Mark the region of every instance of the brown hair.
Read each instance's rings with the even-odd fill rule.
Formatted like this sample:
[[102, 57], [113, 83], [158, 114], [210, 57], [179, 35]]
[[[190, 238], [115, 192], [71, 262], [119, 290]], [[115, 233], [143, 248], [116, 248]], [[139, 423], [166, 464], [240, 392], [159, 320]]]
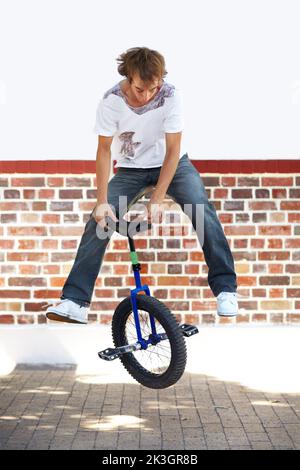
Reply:
[[142, 81], [149, 84], [156, 77], [160, 79], [166, 76], [168, 72], [165, 67], [165, 61], [163, 56], [158, 51], [150, 49], [146, 47], [135, 47], [129, 49], [123, 53], [116, 59], [119, 64], [118, 67], [118, 71], [122, 76], [126, 76], [131, 84], [132, 77], [135, 72], [138, 72]]

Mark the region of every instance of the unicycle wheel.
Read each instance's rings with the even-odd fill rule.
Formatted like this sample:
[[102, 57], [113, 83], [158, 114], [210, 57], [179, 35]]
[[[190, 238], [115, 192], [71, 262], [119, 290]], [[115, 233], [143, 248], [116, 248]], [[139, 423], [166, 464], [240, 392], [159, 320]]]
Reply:
[[[164, 339], [155, 344], [151, 344], [145, 349], [141, 349], [121, 356], [120, 359], [125, 368], [131, 376], [141, 384], [149, 388], [158, 389], [166, 388], [176, 383], [182, 375], [185, 369], [187, 357], [185, 340], [175, 317], [167, 307], [160, 301], [156, 298], [141, 294], [136, 297], [142, 336], [146, 340], [151, 336], [150, 313], [155, 319], [156, 332], [163, 335]], [[126, 297], [118, 306], [114, 313], [112, 323], [112, 331], [113, 341], [116, 348], [125, 345], [131, 344], [137, 341], [137, 336], [132, 306], [130, 297]]]

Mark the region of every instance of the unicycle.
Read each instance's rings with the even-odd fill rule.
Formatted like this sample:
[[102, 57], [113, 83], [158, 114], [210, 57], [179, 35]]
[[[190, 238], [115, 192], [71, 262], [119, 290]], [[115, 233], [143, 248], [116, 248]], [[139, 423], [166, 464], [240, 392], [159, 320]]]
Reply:
[[174, 385], [181, 377], [185, 369], [187, 357], [185, 338], [198, 333], [197, 327], [187, 324], [179, 325], [176, 318], [165, 304], [151, 295], [148, 285], [142, 285], [140, 275], [141, 266], [135, 248], [132, 232], [132, 227], [136, 233], [151, 229], [152, 225], [145, 221], [134, 223], [122, 219], [118, 222], [113, 221], [110, 217], [106, 216], [106, 231], [110, 229], [128, 237], [132, 266], [136, 287], [130, 291], [130, 295], [122, 300], [115, 310], [112, 319], [112, 336], [114, 347], [98, 352], [100, 358], [110, 362], [118, 358], [130, 375], [138, 382], [144, 386], [154, 389], [162, 389]]

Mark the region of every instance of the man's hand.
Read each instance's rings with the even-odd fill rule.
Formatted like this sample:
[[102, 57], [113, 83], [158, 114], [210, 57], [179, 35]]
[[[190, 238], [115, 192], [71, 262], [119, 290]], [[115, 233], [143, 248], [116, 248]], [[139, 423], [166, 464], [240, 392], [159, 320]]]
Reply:
[[107, 216], [108, 216], [113, 220], [117, 222], [118, 222], [118, 220], [115, 215], [109, 203], [105, 202], [101, 203], [97, 202], [97, 204], [92, 214], [92, 215], [98, 224], [103, 228], [107, 225], [105, 218]]
[[144, 207], [142, 213], [137, 216], [133, 219], [134, 222], [147, 220], [150, 225], [151, 223], [152, 222], [159, 222], [159, 217], [163, 212], [161, 205], [164, 199], [156, 197], [154, 193], [147, 204], [144, 204]]

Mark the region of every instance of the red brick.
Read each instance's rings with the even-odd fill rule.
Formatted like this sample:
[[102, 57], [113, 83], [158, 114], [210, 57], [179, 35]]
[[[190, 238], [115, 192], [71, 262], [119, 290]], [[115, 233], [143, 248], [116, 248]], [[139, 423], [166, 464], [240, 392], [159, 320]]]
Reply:
[[91, 180], [90, 178], [76, 177], [67, 177], [66, 180], [66, 186], [69, 187], [90, 187], [91, 185]]
[[15, 178], [13, 177], [11, 181], [11, 185], [17, 187], [38, 187], [45, 186], [45, 178], [41, 177], [33, 177], [25, 178], [27, 177], [21, 178]]
[[199, 311], [216, 310], [216, 301], [214, 300], [210, 300], [202, 301], [196, 300], [191, 302], [191, 310], [194, 311]]
[[262, 186], [292, 186], [293, 184], [293, 177], [262, 177]]
[[294, 313], [288, 313], [286, 317], [287, 321], [287, 322], [294, 323], [299, 323], [300, 321], [300, 314]]
[[42, 199], [46, 199], [50, 198], [53, 199], [55, 194], [54, 190], [50, 189], [43, 189], [38, 191], [38, 197]]
[[232, 189], [232, 197], [236, 199], [252, 198], [252, 189]]
[[251, 251], [236, 251], [232, 252], [234, 259], [234, 260], [238, 261], [242, 260], [255, 261], [256, 259], [256, 254], [253, 250]]
[[[121, 275], [123, 274], [128, 275], [129, 273], [129, 268], [127, 265], [121, 266], [123, 265], [115, 265], [117, 266], [113, 266], [113, 274], [116, 275]], [[143, 264], [142, 269], [140, 272], [141, 275], [142, 271], [143, 271], [144, 272], [148, 272], [148, 266], [144, 265]]]
[[158, 285], [171, 285], [169, 286], [178, 285], [189, 285], [189, 277], [187, 276], [159, 276], [158, 279]]
[[122, 286], [122, 278], [118, 277], [108, 277], [104, 279], [104, 285], [107, 286]]
[[45, 249], [49, 250], [52, 249], [57, 249], [58, 247], [58, 242], [57, 240], [45, 239], [47, 240], [42, 240], [42, 248]]
[[45, 227], [41, 226], [37, 227], [38, 226], [25, 226], [23, 227], [9, 227], [8, 229], [8, 233], [9, 235], [18, 236], [46, 236], [47, 234], [47, 230]]
[[43, 266], [43, 273], [46, 274], [59, 274], [60, 271], [60, 267], [56, 265], [47, 265]]
[[267, 320], [267, 315], [265, 314], [253, 314], [251, 320], [254, 322], [266, 322]]
[[9, 201], [11, 202], [0, 202], [0, 211], [11, 211], [28, 210], [29, 208], [28, 204], [24, 202], [13, 202]]
[[244, 300], [239, 300], [239, 308], [240, 308], [244, 310], [257, 310], [257, 302], [256, 300], [250, 301], [252, 300], [248, 300], [242, 301]]
[[112, 315], [106, 314], [102, 314], [101, 312], [100, 319], [100, 323], [102, 324], [111, 325], [112, 319]]
[[55, 299], [60, 298], [61, 294], [61, 290], [47, 289], [44, 289], [40, 290], [36, 290], [35, 289], [33, 298], [51, 299]]
[[300, 199], [300, 188], [295, 189], [295, 188], [289, 190], [289, 197], [291, 198], [295, 198]]
[[238, 285], [243, 286], [256, 286], [257, 284], [257, 278], [254, 276], [242, 276], [238, 275]]
[[228, 186], [232, 187], [236, 185], [236, 178], [234, 177], [222, 177], [221, 180], [221, 186], [230, 187]]
[[248, 244], [248, 240], [246, 239], [237, 239], [239, 240], [234, 240], [234, 248], [247, 248]]
[[269, 297], [272, 298], [283, 298], [284, 296], [284, 289], [280, 288], [270, 288], [269, 293]]
[[61, 251], [59, 252], [51, 253], [51, 262], [56, 262], [61, 263], [65, 262], [72, 261], [75, 259], [76, 253], [72, 252], [61, 252]]
[[190, 264], [185, 266], [185, 274], [199, 274], [199, 265], [194, 265]]
[[249, 202], [249, 209], [252, 210], [262, 210], [266, 211], [271, 210], [276, 210], [277, 208], [276, 203], [272, 201], [258, 201], [256, 202]]
[[282, 210], [299, 211], [300, 209], [300, 201], [282, 201], [280, 205], [280, 209]]
[[18, 249], [34, 249], [38, 247], [38, 245], [36, 240], [18, 240]]
[[260, 276], [259, 279], [259, 284], [262, 285], [289, 285], [290, 283], [290, 277], [288, 276]]
[[261, 289], [255, 288], [257, 289], [253, 289], [252, 293], [254, 297], [261, 297], [265, 298], [267, 294], [267, 293], [265, 289]]
[[32, 315], [18, 315], [16, 318], [18, 324], [33, 324], [34, 322], [34, 316]]
[[63, 187], [64, 183], [64, 181], [62, 177], [49, 177], [47, 180], [47, 186], [52, 187]]
[[23, 191], [23, 195], [24, 199], [34, 199], [35, 197], [35, 193], [37, 192], [33, 189], [24, 189]]
[[278, 188], [280, 189], [272, 189], [272, 198], [286, 198], [287, 194], [287, 190], [283, 188]]
[[244, 226], [226, 226], [224, 229], [225, 236], [226, 235], [255, 235], [255, 226], [251, 226], [248, 225]]
[[268, 244], [268, 249], [277, 249], [275, 248], [281, 249], [283, 245], [283, 243], [282, 239], [269, 239], [267, 240]]
[[170, 274], [181, 274], [182, 272], [182, 266], [179, 264], [168, 264], [167, 269], [167, 273]]
[[285, 269], [286, 273], [300, 273], [300, 264], [296, 263], [298, 264], [286, 264]]
[[16, 214], [1, 214], [0, 216], [0, 220], [1, 224], [11, 223], [15, 223], [17, 220]]
[[216, 317], [214, 315], [208, 314], [205, 314], [201, 315], [201, 323], [204, 324], [210, 324], [215, 323], [215, 321]]
[[300, 288], [294, 288], [296, 289], [289, 288], [291, 289], [287, 289], [287, 297], [294, 298], [300, 298]]
[[251, 248], [255, 248], [259, 249], [260, 248], [264, 248], [265, 244], [265, 240], [263, 239], [251, 239]]
[[42, 217], [42, 223], [51, 224], [59, 224], [60, 222], [60, 214], [43, 214]]
[[227, 210], [239, 211], [239, 210], [243, 211], [244, 209], [244, 201], [225, 201], [224, 204], [224, 208], [225, 212]]
[[192, 239], [184, 239], [183, 242], [183, 249], [185, 250], [194, 249], [199, 247], [199, 243], [198, 239], [194, 238], [190, 238]]
[[23, 290], [18, 290], [9, 289], [5, 290], [0, 290], [0, 298], [23, 298], [30, 298], [30, 292], [28, 289], [27, 291]]
[[157, 260], [160, 261], [167, 261], [165, 262], [172, 261], [187, 261], [188, 257], [188, 254], [185, 252], [160, 252], [158, 253], [157, 254]]
[[291, 235], [291, 226], [287, 225], [271, 225], [269, 226], [260, 226], [258, 227], [259, 235]]
[[53, 211], [73, 211], [73, 202], [69, 201], [52, 201], [50, 204], [50, 210]]
[[[150, 239], [149, 242], [149, 248], [160, 249], [164, 248], [163, 247], [163, 240], [161, 239]], [[171, 243], [176, 242], [176, 240], [170, 240]], [[172, 248], [172, 246], [169, 246], [169, 248]], [[176, 248], [175, 246], [174, 248]], [[168, 240], [167, 241], [168, 243]]]
[[78, 236], [82, 235], [83, 231], [83, 228], [78, 226], [73, 226], [65, 227], [60, 226], [56, 227], [50, 227], [50, 234], [53, 236], [62, 236], [66, 237], [71, 236]]
[[14, 324], [14, 316], [12, 315], [4, 315], [0, 314], [0, 324]]
[[47, 302], [26, 302], [24, 306], [26, 312], [37, 312], [45, 310], [43, 308], [49, 303]]
[[82, 191], [83, 190], [78, 190], [75, 189], [71, 190], [60, 190], [59, 193], [59, 198], [62, 199], [82, 199], [83, 196]]
[[46, 279], [44, 278], [32, 278], [25, 276], [27, 277], [17, 277], [9, 278], [8, 281], [8, 285], [11, 286], [46, 286]]
[[285, 242], [285, 248], [300, 248], [300, 239], [286, 239]]
[[219, 199], [227, 198], [228, 196], [228, 189], [218, 188], [214, 190], [214, 198], [221, 198]]
[[221, 185], [220, 184], [219, 180], [220, 181], [219, 177], [204, 177], [204, 176], [201, 178], [204, 185], [206, 187], [210, 186], [211, 187], [217, 186]]
[[16, 190], [7, 189], [9, 190], [4, 190], [4, 198], [7, 199], [19, 199], [20, 197], [20, 191]]
[[255, 198], [268, 198], [270, 197], [270, 193], [268, 189], [256, 189], [255, 192]]
[[260, 222], [266, 222], [267, 220], [267, 214], [266, 214], [262, 212], [257, 212], [252, 214], [252, 222], [256, 224]]
[[196, 326], [200, 324], [200, 319], [199, 314], [185, 314], [184, 317], [184, 322], [188, 324], [192, 324], [192, 325]]
[[268, 272], [271, 273], [278, 274], [283, 273], [283, 265], [281, 264], [269, 264], [268, 267]]
[[290, 258], [289, 253], [290, 252], [282, 251], [265, 251], [267, 252], [262, 252], [258, 253], [258, 259], [261, 260], [287, 260]]
[[270, 322], [273, 323], [282, 323], [284, 320], [284, 316], [283, 314], [275, 313], [271, 313], [270, 316]]
[[14, 245], [14, 240], [0, 240], [0, 249], [13, 249]]
[[224, 213], [220, 214], [219, 212], [218, 217], [222, 225], [223, 224], [232, 223], [233, 221], [233, 214], [226, 214]]
[[9, 184], [8, 179], [9, 178], [0, 178], [0, 187], [8, 187]]
[[25, 265], [19, 264], [18, 268], [19, 272], [19, 274], [32, 275], [40, 274], [41, 270], [41, 266], [33, 265]]
[[251, 187], [255, 186], [259, 186], [259, 178], [255, 177], [238, 177], [238, 186], [241, 187], [247, 187], [251, 186]]
[[237, 323], [249, 323], [250, 319], [250, 318], [249, 314], [239, 314], [236, 319]]
[[299, 222], [300, 222], [300, 213], [289, 213], [288, 216], [288, 222], [292, 223]]

